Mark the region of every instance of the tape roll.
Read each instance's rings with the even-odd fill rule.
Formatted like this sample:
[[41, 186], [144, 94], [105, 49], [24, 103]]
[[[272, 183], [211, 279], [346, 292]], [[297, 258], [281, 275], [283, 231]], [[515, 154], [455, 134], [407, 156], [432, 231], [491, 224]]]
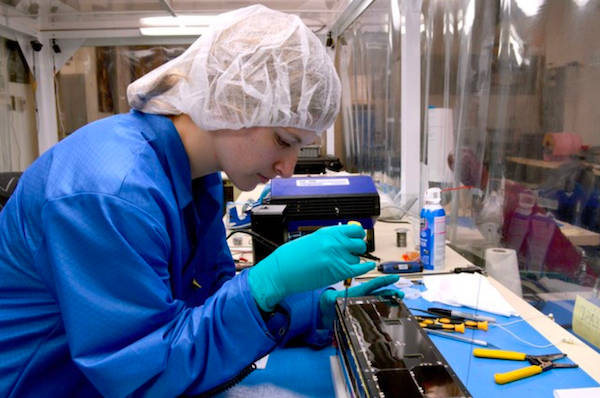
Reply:
[[522, 289], [520, 275], [518, 267], [517, 255], [515, 250], [503, 248], [490, 248], [485, 251], [485, 269], [488, 273], [488, 274], [520, 297], [522, 297]]
[[543, 140], [544, 152], [544, 160], [554, 161], [567, 160], [570, 155], [578, 153], [581, 149], [582, 143], [581, 137], [578, 134], [565, 132], [558, 133], [546, 133]]

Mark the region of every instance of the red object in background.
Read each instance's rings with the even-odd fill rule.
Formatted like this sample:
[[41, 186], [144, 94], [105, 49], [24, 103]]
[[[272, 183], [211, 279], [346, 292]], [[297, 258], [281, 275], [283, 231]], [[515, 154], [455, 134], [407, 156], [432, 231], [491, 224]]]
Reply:
[[[582, 254], [562, 232], [558, 226], [555, 219], [543, 208], [533, 202], [530, 215], [526, 216], [527, 224], [526, 231], [515, 231], [514, 228], [523, 228], [522, 223], [516, 223], [512, 221], [524, 217], [519, 210], [523, 206], [519, 204], [519, 200], [524, 194], [534, 196], [528, 189], [517, 183], [506, 182], [505, 189], [503, 240], [507, 247], [516, 250], [520, 267], [525, 270], [561, 273], [567, 277], [574, 278], [582, 259]], [[515, 235], [523, 235], [523, 239], [514, 239]]]

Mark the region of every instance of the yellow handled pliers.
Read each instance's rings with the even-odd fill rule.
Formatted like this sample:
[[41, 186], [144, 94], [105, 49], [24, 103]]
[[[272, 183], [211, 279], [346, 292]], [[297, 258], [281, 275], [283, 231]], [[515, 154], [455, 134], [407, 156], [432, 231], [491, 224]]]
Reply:
[[497, 384], [503, 384], [533, 376], [554, 368], [577, 368], [578, 364], [562, 363], [554, 363], [555, 360], [563, 358], [568, 355], [562, 353], [542, 355], [526, 355], [528, 354], [512, 351], [481, 349], [474, 349], [473, 353], [476, 357], [487, 358], [511, 360], [522, 361], [528, 361], [531, 366], [504, 373], [494, 375], [494, 379]]

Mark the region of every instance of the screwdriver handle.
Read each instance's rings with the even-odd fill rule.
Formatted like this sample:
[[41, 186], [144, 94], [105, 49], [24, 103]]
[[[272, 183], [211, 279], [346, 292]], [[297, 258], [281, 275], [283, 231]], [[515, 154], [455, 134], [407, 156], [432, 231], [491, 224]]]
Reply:
[[474, 356], [482, 358], [502, 359], [511, 360], [519, 360], [521, 361], [526, 359], [526, 354], [518, 352], [501, 350], [481, 349], [478, 348], [473, 350]]
[[441, 323], [448, 324], [456, 324], [465, 323], [464, 320], [457, 318], [449, 318], [443, 317], [441, 318], [437, 318], [437, 321]]
[[459, 324], [464, 323], [465, 327], [472, 329], [477, 329], [486, 331], [489, 329], [489, 325], [488, 321], [480, 321], [468, 320], [460, 318], [453, 318], [441, 317], [443, 318], [438, 318], [438, 322], [442, 323], [451, 324]]
[[479, 321], [465, 320], [465, 325], [467, 328], [476, 329], [487, 331], [488, 329], [488, 321]]
[[504, 384], [522, 379], [542, 373], [543, 369], [537, 365], [533, 365], [528, 367], [527, 367], [504, 373], [494, 375], [494, 379], [497, 384]]
[[451, 331], [457, 332], [464, 333], [465, 329], [464, 324], [451, 324], [433, 323], [420, 321], [419, 324], [422, 328], [435, 329], [439, 330], [443, 330], [453, 332]]

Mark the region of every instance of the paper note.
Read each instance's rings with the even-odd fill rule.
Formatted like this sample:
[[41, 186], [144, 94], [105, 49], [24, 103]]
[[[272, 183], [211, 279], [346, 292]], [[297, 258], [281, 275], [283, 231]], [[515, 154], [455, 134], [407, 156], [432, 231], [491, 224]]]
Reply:
[[574, 332], [579, 336], [583, 338], [600, 349], [600, 307], [592, 303], [581, 296], [577, 296], [573, 313], [572, 327]]
[[600, 387], [594, 387], [590, 388], [586, 388], [566, 389], [554, 390], [554, 398], [598, 398], [600, 395]]

